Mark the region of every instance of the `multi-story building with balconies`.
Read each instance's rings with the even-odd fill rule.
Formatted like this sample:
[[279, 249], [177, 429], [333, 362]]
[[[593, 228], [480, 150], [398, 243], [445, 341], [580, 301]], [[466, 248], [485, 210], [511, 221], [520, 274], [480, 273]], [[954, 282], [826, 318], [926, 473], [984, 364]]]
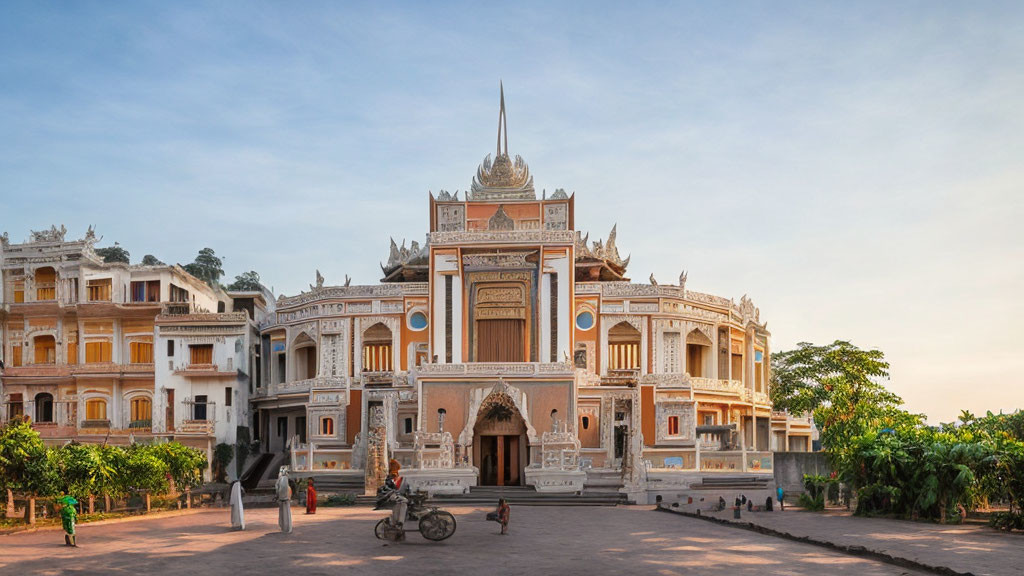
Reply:
[[6, 233], [0, 240], [0, 361], [4, 362], [0, 371], [0, 420], [26, 415], [47, 442], [55, 445], [69, 440], [123, 444], [135, 439], [174, 438], [210, 451], [216, 442], [234, 442], [237, 423], [246, 426], [251, 333], [265, 303], [252, 306], [250, 312], [230, 312], [230, 306], [251, 301], [264, 302], [262, 293], [236, 300], [197, 279], [178, 266], [147, 266], [105, 262], [92, 250], [96, 239], [91, 228], [83, 239], [66, 241], [64, 227], [33, 233], [27, 243], [10, 243]]

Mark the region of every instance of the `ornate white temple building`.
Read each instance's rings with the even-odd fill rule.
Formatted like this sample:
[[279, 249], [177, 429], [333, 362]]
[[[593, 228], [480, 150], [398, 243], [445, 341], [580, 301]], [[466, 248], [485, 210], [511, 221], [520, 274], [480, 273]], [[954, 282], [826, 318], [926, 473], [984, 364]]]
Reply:
[[264, 300], [261, 294], [230, 294], [211, 289], [178, 268], [102, 264], [92, 252], [92, 238], [70, 243], [44, 233], [26, 244], [2, 246], [3, 292], [0, 330], [6, 367], [1, 379], [6, 418], [17, 412], [35, 414], [36, 425], [55, 438], [98, 438], [104, 432], [179, 438], [195, 433], [212, 442], [235, 442], [235, 428], [248, 428], [263, 450], [257, 473], [288, 463], [296, 475], [332, 476], [371, 489], [382, 481], [389, 458], [400, 460], [407, 483], [434, 493], [463, 493], [478, 485], [533, 486], [537, 491], [578, 493], [601, 484], [639, 501], [678, 493], [717, 475], [771, 475], [774, 450], [810, 450], [811, 421], [773, 411], [768, 395], [770, 338], [754, 303], [689, 290], [685, 272], [675, 284], [633, 283], [626, 277], [629, 259], [620, 257], [614, 226], [605, 241], [591, 241], [574, 219], [575, 195], [538, 193], [526, 162], [509, 154], [502, 97], [497, 149], [482, 162], [467, 193], [429, 195], [426, 242], [392, 243], [379, 285], [329, 287], [320, 276], [308, 292]]

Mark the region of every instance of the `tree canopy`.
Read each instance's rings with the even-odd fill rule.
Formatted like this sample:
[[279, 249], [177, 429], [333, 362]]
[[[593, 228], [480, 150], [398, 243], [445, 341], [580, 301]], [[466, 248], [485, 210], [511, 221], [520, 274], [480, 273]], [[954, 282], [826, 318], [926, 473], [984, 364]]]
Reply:
[[215, 255], [215, 251], [211, 248], [206, 247], [200, 250], [194, 262], [183, 266], [184, 270], [211, 286], [217, 286], [220, 279], [224, 274], [222, 260]]
[[161, 266], [166, 264], [153, 255], [152, 254], [148, 254], [143, 257], [141, 263], [142, 265], [151, 266]]
[[822, 435], [822, 441], [826, 448], [839, 448], [855, 436], [871, 429], [919, 424], [922, 419], [901, 409], [902, 399], [885, 388], [882, 381], [888, 377], [889, 365], [880, 350], [863, 350], [848, 342], [839, 340], [827, 345], [819, 346], [804, 342], [793, 350], [776, 353], [772, 358], [772, 375], [770, 392], [774, 407], [796, 413], [811, 412]]
[[235, 281], [228, 285], [228, 290], [237, 291], [260, 291], [262, 287], [259, 274], [255, 271], [249, 271], [236, 276]]
[[128, 251], [115, 242], [113, 246], [102, 248], [98, 248], [94, 250], [96, 254], [102, 258], [107, 263], [118, 262], [128, 264], [130, 263], [130, 255]]

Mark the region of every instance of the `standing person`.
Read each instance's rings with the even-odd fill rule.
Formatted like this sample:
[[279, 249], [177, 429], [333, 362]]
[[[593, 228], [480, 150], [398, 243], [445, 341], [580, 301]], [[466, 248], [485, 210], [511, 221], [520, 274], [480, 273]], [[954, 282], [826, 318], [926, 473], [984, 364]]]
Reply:
[[77, 511], [75, 507], [78, 503], [76, 499], [69, 495], [66, 495], [57, 501], [61, 504], [60, 514], [62, 521], [62, 525], [65, 532], [65, 546], [77, 547], [75, 530], [77, 517]]
[[287, 467], [282, 467], [276, 485], [276, 498], [279, 504], [279, 526], [282, 532], [287, 534], [292, 532], [292, 515], [290, 506], [292, 494], [287, 471]]
[[233, 529], [245, 531], [245, 522], [242, 498], [244, 494], [244, 490], [241, 485], [240, 481], [235, 481], [232, 485], [230, 495], [231, 517], [231, 524]]
[[501, 524], [501, 530], [500, 534], [505, 535], [507, 534], [510, 515], [510, 507], [505, 498], [499, 498], [498, 505], [496, 510], [498, 522]]
[[784, 511], [784, 497], [785, 493], [783, 488], [780, 484], [777, 487], [777, 499], [779, 503], [780, 511]]
[[306, 492], [306, 514], [315, 514], [317, 509], [317, 493], [314, 484], [314, 479], [309, 477]]

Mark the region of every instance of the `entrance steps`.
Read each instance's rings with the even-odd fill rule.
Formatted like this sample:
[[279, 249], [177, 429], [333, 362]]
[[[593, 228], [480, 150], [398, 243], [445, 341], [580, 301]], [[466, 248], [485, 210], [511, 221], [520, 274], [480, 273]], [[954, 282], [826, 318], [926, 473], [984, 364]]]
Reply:
[[584, 482], [584, 486], [583, 495], [620, 496], [623, 487], [622, 476], [622, 472], [618, 470], [598, 469], [591, 469], [586, 471], [587, 476]]
[[475, 486], [470, 488], [470, 493], [462, 495], [435, 495], [430, 501], [438, 506], [453, 505], [496, 506], [498, 498], [504, 498], [512, 505], [543, 506], [613, 506], [623, 502], [619, 494], [562, 494], [540, 493], [529, 486], [510, 486], [506, 487], [492, 486]]

